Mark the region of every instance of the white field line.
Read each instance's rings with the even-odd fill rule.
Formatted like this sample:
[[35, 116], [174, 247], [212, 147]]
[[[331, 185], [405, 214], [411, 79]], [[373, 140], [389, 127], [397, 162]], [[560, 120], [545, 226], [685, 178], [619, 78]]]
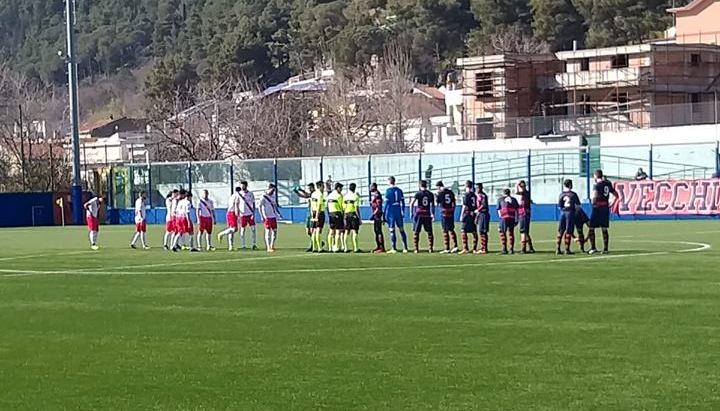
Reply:
[[[681, 244], [695, 247], [681, 250], [595, 256], [555, 258], [551, 259], [481, 263], [446, 264], [418, 266], [381, 266], [349, 268], [321, 269], [323, 268], [307, 269], [273, 270], [246, 270], [235, 274], [309, 273], [316, 272], [349, 272], [380, 271], [416, 268], [422, 269], [437, 268], [451, 268], [518, 265], [528, 265], [548, 263], [587, 261], [594, 261], [632, 257], [666, 255], [674, 253], [685, 253], [705, 251], [712, 247], [708, 244], [696, 242], [651, 240], [637, 240], [641, 243], [670, 244]], [[147, 268], [182, 266], [190, 264], [206, 264], [226, 262], [248, 261], [285, 258], [298, 258], [311, 256], [315, 254], [292, 254], [288, 255], [257, 257], [252, 257], [228, 259], [164, 263], [119, 267], [114, 270], [101, 269], [81, 270], [44, 271], [36, 270], [18, 270], [0, 269], [0, 273], [6, 273], [0, 277], [7, 278], [40, 275], [116, 275], [174, 275], [233, 274], [233, 273], [213, 271], [205, 271], [201, 273], [189, 273], [173, 271], [156, 271], [152, 272], [122, 271], [117, 270], [128, 269], [140, 270]], [[619, 242], [630, 242], [630, 240], [615, 240]]]

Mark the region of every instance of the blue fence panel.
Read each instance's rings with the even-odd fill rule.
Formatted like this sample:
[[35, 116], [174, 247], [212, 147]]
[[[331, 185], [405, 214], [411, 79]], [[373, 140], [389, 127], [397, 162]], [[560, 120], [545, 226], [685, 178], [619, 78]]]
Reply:
[[0, 215], [0, 227], [44, 226], [49, 226], [54, 225], [54, 210], [53, 193], [0, 193], [0, 201], [3, 205], [3, 211]]

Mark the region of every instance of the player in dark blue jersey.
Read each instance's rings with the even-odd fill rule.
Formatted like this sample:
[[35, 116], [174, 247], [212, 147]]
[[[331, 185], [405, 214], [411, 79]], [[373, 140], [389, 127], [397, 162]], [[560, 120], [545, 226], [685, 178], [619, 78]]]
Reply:
[[[456, 199], [453, 191], [445, 187], [442, 181], [436, 183], [437, 192], [436, 197], [437, 204], [440, 209], [441, 215], [441, 223], [445, 249], [440, 253], [445, 254], [458, 252], [458, 245], [457, 236], [455, 230], [455, 217]], [[450, 242], [451, 238], [453, 243], [453, 249], [450, 248]]]
[[581, 206], [577, 211], [575, 220], [576, 224], [576, 229], [578, 234], [577, 237], [577, 241], [580, 246], [581, 253], [585, 253], [586, 238], [584, 234], [584, 227], [589, 223], [590, 219]]
[[500, 219], [499, 230], [502, 247], [502, 254], [508, 254], [508, 242], [510, 246], [509, 250], [510, 254], [514, 254], [515, 236], [515, 228], [517, 224], [517, 220], [519, 211], [519, 204], [515, 198], [511, 196], [511, 190], [506, 188], [503, 192], [503, 196], [498, 200], [497, 209]]
[[479, 254], [488, 254], [488, 236], [491, 217], [490, 214], [490, 210], [489, 197], [484, 191], [482, 183], [476, 183], [476, 198], [477, 204], [476, 208], [477, 212], [476, 224], [478, 229], [480, 240], [480, 247]]
[[589, 254], [597, 254], [595, 228], [601, 228], [604, 243], [603, 254], [609, 253], [609, 236], [610, 214], [610, 196], [612, 195], [617, 198], [617, 194], [611, 182], [606, 179], [602, 170], [599, 169], [595, 171], [595, 182], [592, 195], [592, 210], [590, 218], [588, 238], [590, 242], [590, 247]]
[[564, 238], [565, 248], [565, 254], [572, 255], [571, 247], [572, 239], [575, 231], [577, 210], [579, 209], [581, 204], [578, 195], [572, 190], [573, 186], [572, 180], [564, 180], [564, 191], [559, 195], [558, 202], [558, 206], [561, 212], [557, 238], [556, 237], [557, 254], [562, 256], [561, 244]]
[[414, 227], [413, 234], [414, 252], [419, 254], [419, 242], [420, 232], [424, 229], [428, 236], [429, 252], [432, 253], [434, 244], [433, 227], [435, 200], [433, 193], [428, 190], [428, 184], [426, 180], [422, 180], [419, 184], [419, 190], [412, 199], [410, 207], [414, 215]]
[[473, 247], [472, 252], [476, 253], [478, 249], [478, 239], [476, 219], [477, 203], [477, 197], [473, 189], [473, 185], [472, 181], [467, 181], [465, 184], [465, 192], [463, 198], [461, 213], [462, 224], [461, 231], [463, 249], [459, 254], [467, 254], [471, 252], [468, 242], [468, 234], [472, 234], [473, 238]]
[[519, 212], [519, 229], [521, 236], [522, 253], [535, 253], [530, 232], [532, 208], [533, 201], [532, 200], [530, 191], [527, 186], [526, 182], [524, 180], [520, 180], [516, 187], [516, 193], [519, 198], [519, 203], [520, 207]]
[[373, 223], [376, 245], [376, 247], [373, 251], [373, 253], [385, 253], [385, 243], [382, 225], [384, 220], [383, 211], [383, 199], [382, 195], [379, 191], [376, 183], [372, 183], [370, 187], [371, 201], [371, 219]]

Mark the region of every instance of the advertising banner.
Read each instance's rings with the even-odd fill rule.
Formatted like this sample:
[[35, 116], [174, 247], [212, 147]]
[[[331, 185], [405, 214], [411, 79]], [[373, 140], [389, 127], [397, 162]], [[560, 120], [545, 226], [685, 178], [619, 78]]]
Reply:
[[620, 181], [613, 183], [618, 194], [618, 198], [614, 205], [614, 212], [621, 215], [717, 215], [720, 209], [720, 179], [710, 179], [706, 180], [666, 180], [654, 181], [650, 180], [634, 181]]

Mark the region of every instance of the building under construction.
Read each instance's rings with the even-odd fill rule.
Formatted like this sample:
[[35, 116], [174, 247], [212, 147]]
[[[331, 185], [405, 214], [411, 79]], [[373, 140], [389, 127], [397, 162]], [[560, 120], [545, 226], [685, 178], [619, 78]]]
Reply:
[[507, 138], [572, 134], [684, 124], [697, 124], [718, 122], [718, 92], [720, 88], [720, 46], [709, 44], [681, 44], [665, 41], [654, 43], [604, 48], [566, 51], [549, 54], [506, 54], [458, 59], [463, 90], [462, 128], [464, 139]]

